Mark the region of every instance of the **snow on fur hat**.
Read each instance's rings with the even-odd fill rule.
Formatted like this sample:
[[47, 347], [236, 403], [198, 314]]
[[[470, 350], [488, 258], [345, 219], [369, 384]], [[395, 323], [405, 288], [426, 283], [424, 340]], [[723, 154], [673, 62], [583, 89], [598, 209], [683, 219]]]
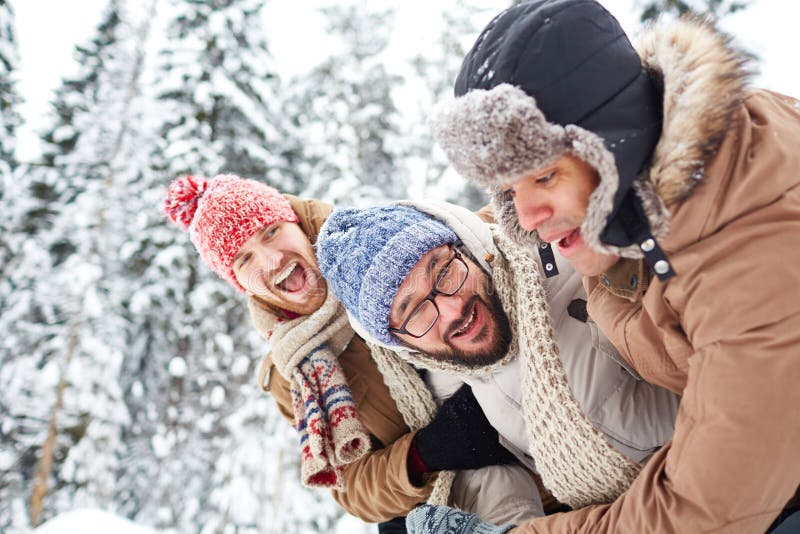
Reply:
[[261, 229], [277, 221], [299, 222], [297, 215], [292, 209], [288, 200], [275, 189], [255, 180], [245, 179], [232, 175], [219, 175], [210, 180], [189, 176], [178, 178], [168, 188], [164, 204], [164, 213], [182, 229], [189, 231], [190, 239], [205, 262], [222, 278], [226, 280], [241, 292], [246, 292], [236, 279], [233, 270], [233, 258], [243, 244]]
[[[435, 139], [443, 149], [454, 168], [464, 177], [488, 188], [493, 197], [499, 223], [518, 244], [538, 242], [537, 232], [527, 232], [517, 224], [517, 214], [512, 201], [502, 187], [526, 176], [531, 172], [546, 166], [567, 154], [572, 154], [592, 166], [603, 177], [592, 198], [605, 203], [604, 209], [594, 210], [597, 221], [588, 216], [584, 224], [601, 229], [611, 208], [618, 177], [613, 156], [604, 146], [603, 140], [594, 133], [574, 125], [561, 125], [548, 122], [537, 106], [536, 100], [517, 87], [502, 83], [490, 90], [475, 89], [458, 98], [442, 102], [435, 107], [430, 120]], [[596, 236], [599, 232], [588, 232], [589, 237]]]
[[[661, 135], [663, 103], [663, 92], [658, 81], [652, 77], [616, 19], [595, 0], [533, 0], [506, 9], [486, 26], [465, 58], [454, 86], [456, 97], [476, 91], [490, 99], [486, 106], [501, 104], [494, 97], [504, 83], [512, 84], [534, 99], [527, 102], [536, 115], [534, 127], [520, 130], [516, 122], [493, 121], [496, 128], [509, 128], [502, 139], [517, 150], [510, 155], [520, 155], [525, 148], [540, 149], [538, 155], [526, 160], [509, 158], [511, 148], [506, 146], [485, 161], [481, 171], [487, 171], [489, 165], [511, 171], [498, 174], [498, 178], [520, 177], [521, 164], [546, 164], [569, 152], [593, 166], [599, 175], [600, 183], [591, 196], [581, 233], [587, 245], [599, 252], [633, 258], [643, 257], [662, 280], [674, 275], [664, 253], [656, 241], [666, 236], [668, 215], [665, 207], [648, 178], [647, 166]], [[480, 182], [491, 187], [497, 221], [518, 244], [538, 243], [538, 234], [520, 228], [512, 196], [502, 194], [490, 173], [482, 172]], [[468, 152], [485, 153], [484, 139], [461, 127], [457, 120], [450, 120], [451, 132], [439, 131], [438, 136], [453, 136], [461, 142], [442, 140], [455, 164]], [[534, 143], [529, 139], [530, 134], [543, 137]], [[460, 110], [469, 114], [465, 103]], [[514, 138], [515, 132], [526, 138]]]
[[389, 205], [391, 206], [336, 210], [329, 217], [321, 229], [317, 242], [317, 256], [320, 269], [332, 290], [350, 313], [355, 316], [368, 332], [383, 344], [398, 344], [399, 340], [389, 331], [388, 321], [392, 303], [400, 285], [424, 254], [436, 247], [457, 242], [458, 236], [443, 223], [409, 206]]

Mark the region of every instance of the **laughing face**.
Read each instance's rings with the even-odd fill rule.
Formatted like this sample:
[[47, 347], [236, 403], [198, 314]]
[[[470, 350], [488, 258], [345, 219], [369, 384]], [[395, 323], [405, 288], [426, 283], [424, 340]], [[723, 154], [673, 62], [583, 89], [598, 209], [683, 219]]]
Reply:
[[562, 256], [566, 258], [579, 273], [588, 276], [596, 276], [606, 271], [618, 261], [618, 257], [597, 252], [587, 246], [582, 237], [580, 227], [585, 217], [591, 194], [600, 182], [596, 170], [583, 161], [567, 154], [546, 167], [539, 169], [504, 187], [513, 197], [520, 226], [529, 231], [537, 231], [541, 239], [557, 246]]
[[[429, 331], [420, 337], [398, 333], [394, 334], [408, 346], [435, 358], [472, 367], [488, 365], [504, 357], [507, 353], [511, 337], [508, 320], [485, 272], [469, 258], [464, 255], [463, 260], [468, 268], [463, 284], [453, 295], [435, 294], [434, 301], [439, 314]], [[411, 315], [430, 294], [437, 279], [442, 280], [442, 270], [453, 256], [450, 246], [444, 245], [427, 252], [412, 269], [401, 285], [392, 303], [388, 325], [393, 328], [400, 328], [409, 321]]]
[[234, 257], [233, 268], [237, 280], [246, 290], [249, 296], [257, 296], [267, 302], [280, 308], [304, 315], [312, 313], [318, 309], [325, 300], [327, 293], [326, 283], [319, 271], [311, 243], [297, 223], [280, 221], [263, 228], [244, 243]]

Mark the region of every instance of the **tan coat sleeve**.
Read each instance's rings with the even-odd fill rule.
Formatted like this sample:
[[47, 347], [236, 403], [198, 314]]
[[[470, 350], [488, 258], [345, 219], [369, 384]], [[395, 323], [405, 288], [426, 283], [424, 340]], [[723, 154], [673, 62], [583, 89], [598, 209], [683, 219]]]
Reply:
[[409, 432], [388, 446], [374, 451], [345, 468], [345, 480], [346, 492], [332, 492], [335, 499], [347, 512], [367, 522], [379, 522], [406, 515], [418, 504], [426, 501], [432, 490], [433, 478], [423, 487], [416, 487], [409, 481], [406, 464], [406, 460], [413, 435]]

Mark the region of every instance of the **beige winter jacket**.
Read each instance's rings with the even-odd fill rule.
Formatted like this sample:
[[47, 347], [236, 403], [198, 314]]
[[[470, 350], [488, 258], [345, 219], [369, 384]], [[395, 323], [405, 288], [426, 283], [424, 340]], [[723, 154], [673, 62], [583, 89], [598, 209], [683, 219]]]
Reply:
[[[603, 276], [586, 280], [590, 313], [629, 362], [648, 380], [683, 394], [673, 440], [653, 456], [628, 491], [613, 503], [535, 520], [516, 529], [520, 532], [698, 532], [763, 533], [798, 489], [800, 470], [797, 445], [800, 441], [800, 297], [800, 101], [770, 92], [745, 89], [738, 56], [705, 26], [684, 22], [643, 35], [638, 49], [647, 65], [666, 79], [664, 127], [649, 175], [671, 213], [669, 234], [660, 242], [678, 275], [665, 282], [649, 279], [640, 261], [624, 260]], [[648, 282], [632, 289], [628, 283], [634, 273]]]

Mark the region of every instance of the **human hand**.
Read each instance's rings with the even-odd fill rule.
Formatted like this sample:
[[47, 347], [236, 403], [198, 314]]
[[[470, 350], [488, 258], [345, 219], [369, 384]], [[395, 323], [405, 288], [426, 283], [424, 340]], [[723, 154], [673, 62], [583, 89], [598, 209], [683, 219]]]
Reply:
[[420, 458], [429, 472], [450, 469], [475, 469], [491, 465], [514, 463], [515, 457], [500, 444], [497, 430], [492, 427], [474, 396], [470, 387], [465, 384], [444, 402], [431, 422], [418, 431], [414, 439], [414, 445]]

